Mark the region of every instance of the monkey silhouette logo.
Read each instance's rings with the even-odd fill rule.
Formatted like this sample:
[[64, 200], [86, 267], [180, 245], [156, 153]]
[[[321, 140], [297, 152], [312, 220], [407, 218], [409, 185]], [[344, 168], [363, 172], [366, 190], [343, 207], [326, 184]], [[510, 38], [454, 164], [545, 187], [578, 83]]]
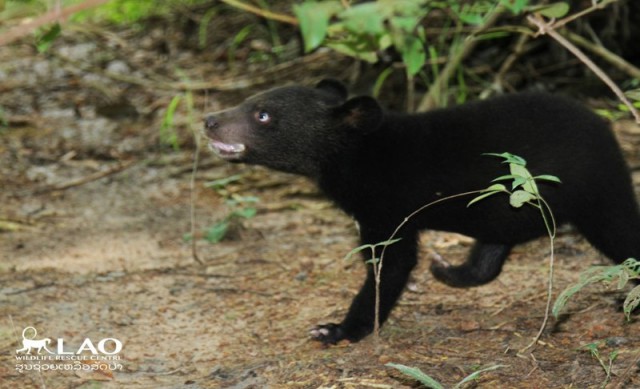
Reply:
[[[31, 349], [37, 349], [37, 354], [41, 354], [42, 348], [50, 354], [55, 354], [47, 348], [52, 339], [47, 338], [36, 340], [35, 338], [37, 335], [37, 330], [33, 327], [25, 327], [22, 332], [22, 342], [23, 348], [16, 350], [16, 353], [24, 352], [26, 354], [31, 354]], [[27, 336], [27, 331], [29, 330], [33, 331], [33, 335], [29, 339]]]

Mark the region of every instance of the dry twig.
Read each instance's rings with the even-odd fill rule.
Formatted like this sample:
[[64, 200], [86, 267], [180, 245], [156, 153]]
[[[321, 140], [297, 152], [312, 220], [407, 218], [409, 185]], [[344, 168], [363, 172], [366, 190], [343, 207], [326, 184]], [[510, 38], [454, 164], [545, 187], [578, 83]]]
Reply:
[[29, 193], [29, 195], [35, 195], [55, 191], [59, 191], [82, 185], [120, 172], [132, 166], [137, 161], [132, 160], [130, 161], [122, 162], [103, 171], [99, 171], [80, 178], [74, 179], [61, 184], [46, 186]]
[[494, 25], [498, 19], [504, 7], [499, 6], [494, 9], [486, 18], [483, 24], [476, 29], [473, 34], [466, 38], [462, 46], [457, 48], [453, 54], [449, 59], [447, 63], [431, 86], [428, 93], [423, 98], [418, 107], [417, 111], [425, 111], [436, 106], [436, 98], [440, 95], [442, 90], [448, 81], [454, 74], [461, 62], [474, 50], [477, 45], [478, 41], [474, 36], [484, 31]]
[[294, 17], [288, 15], [282, 14], [277, 13], [247, 4], [237, 0], [220, 0], [229, 5], [257, 15], [264, 18], [273, 20], [294, 25], [299, 25], [298, 20]]
[[573, 54], [598, 76], [616, 95], [629, 109], [636, 121], [636, 122], [640, 124], [640, 114], [637, 110], [624, 94], [620, 88], [609, 78], [607, 74], [603, 71], [588, 57], [578, 48], [570, 42], [563, 36], [555, 30], [556, 26], [552, 23], [546, 23], [539, 14], [535, 16], [530, 15], [526, 18], [539, 29], [537, 35], [548, 35], [555, 40]]

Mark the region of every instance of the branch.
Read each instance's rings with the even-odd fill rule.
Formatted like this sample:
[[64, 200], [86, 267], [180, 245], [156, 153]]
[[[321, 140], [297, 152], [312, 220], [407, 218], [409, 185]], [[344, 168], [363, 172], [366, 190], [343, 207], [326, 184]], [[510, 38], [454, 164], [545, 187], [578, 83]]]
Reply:
[[619, 87], [589, 58], [579, 49], [554, 29], [556, 27], [552, 24], [548, 24], [538, 15], [528, 15], [527, 20], [537, 26], [539, 30], [538, 34], [543, 35], [547, 34], [573, 54], [596, 74], [616, 95], [629, 109], [636, 121], [636, 122], [640, 124], [640, 114], [630, 101], [627, 98]]
[[221, 0], [222, 2], [234, 7], [257, 15], [264, 18], [286, 23], [293, 25], [297, 25], [299, 24], [298, 20], [294, 17], [284, 14], [277, 13], [267, 10], [248, 4], [242, 2], [237, 0]]
[[596, 54], [620, 70], [626, 73], [633, 78], [640, 79], [640, 69], [601, 45], [597, 45], [577, 34], [567, 31], [563, 31], [562, 34], [572, 42]]
[[425, 111], [437, 105], [436, 100], [448, 81], [453, 75], [460, 64], [475, 48], [478, 42], [474, 35], [478, 34], [494, 25], [498, 19], [503, 9], [502, 7], [495, 7], [486, 18], [483, 24], [476, 29], [471, 35], [467, 37], [462, 46], [455, 51], [449, 58], [447, 63], [438, 77], [431, 86], [426, 96], [424, 96], [418, 107], [417, 111]]
[[59, 10], [54, 10], [40, 16], [30, 22], [16, 26], [4, 32], [0, 36], [0, 46], [11, 43], [20, 38], [29, 34], [39, 27], [52, 22], [64, 20], [69, 16], [83, 10], [95, 7], [107, 2], [108, 0], [87, 0], [81, 3]]

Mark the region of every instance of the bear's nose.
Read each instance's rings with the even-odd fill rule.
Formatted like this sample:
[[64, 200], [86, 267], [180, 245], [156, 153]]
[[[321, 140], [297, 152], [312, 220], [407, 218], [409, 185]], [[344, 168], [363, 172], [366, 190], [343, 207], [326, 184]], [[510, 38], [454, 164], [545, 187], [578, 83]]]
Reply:
[[205, 129], [210, 130], [212, 130], [218, 127], [218, 122], [214, 116], [207, 116], [204, 121]]

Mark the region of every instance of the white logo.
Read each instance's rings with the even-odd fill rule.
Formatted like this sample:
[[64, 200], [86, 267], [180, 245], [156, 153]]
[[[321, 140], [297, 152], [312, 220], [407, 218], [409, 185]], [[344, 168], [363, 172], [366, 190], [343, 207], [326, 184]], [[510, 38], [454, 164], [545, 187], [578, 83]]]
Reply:
[[[26, 327], [22, 332], [22, 342], [23, 348], [15, 351], [18, 353], [25, 352], [23, 353], [31, 354], [31, 350], [34, 348], [38, 349], [37, 353], [40, 354], [43, 349], [50, 354], [55, 354], [51, 351], [47, 347], [51, 341], [49, 338], [37, 340], [35, 338], [37, 335], [37, 330], [33, 327]], [[28, 330], [32, 330], [33, 334], [31, 338], [27, 338], [26, 334]]]
[[69, 371], [88, 370], [100, 370], [105, 371], [122, 370], [121, 358], [119, 354], [123, 347], [123, 343], [118, 339], [111, 337], [103, 338], [96, 344], [89, 338], [85, 338], [78, 347], [71, 348], [69, 345], [65, 346], [65, 340], [61, 338], [56, 338], [54, 349], [50, 338], [36, 339], [38, 332], [34, 327], [29, 326], [24, 328], [22, 332], [22, 348], [16, 350], [16, 369], [20, 372], [34, 370], [38, 371], [59, 370]]

